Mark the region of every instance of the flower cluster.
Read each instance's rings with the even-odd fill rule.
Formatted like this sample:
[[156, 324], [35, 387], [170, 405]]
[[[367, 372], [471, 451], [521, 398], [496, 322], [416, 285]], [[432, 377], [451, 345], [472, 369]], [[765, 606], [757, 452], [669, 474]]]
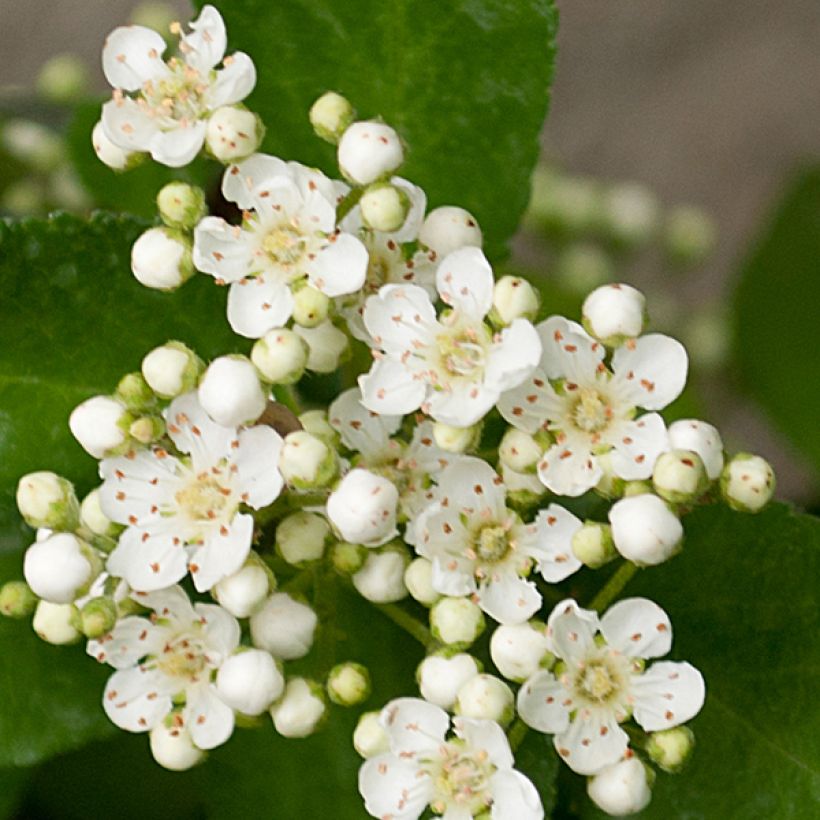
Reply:
[[[146, 287], [174, 290], [198, 271], [228, 286], [227, 317], [238, 336], [253, 340], [249, 355], [230, 353], [207, 363], [178, 340], [153, 349], [110, 395], [89, 397], [72, 412], [68, 425], [80, 445], [99, 462], [100, 485], [79, 502], [69, 481], [46, 471], [21, 478], [16, 501], [38, 537], [25, 554], [24, 579], [0, 591], [0, 610], [17, 617], [33, 613], [33, 627], [44, 640], [64, 644], [86, 639], [89, 656], [114, 668], [101, 701], [110, 720], [128, 732], [149, 732], [153, 757], [168, 769], [188, 769], [250, 719], [268, 712], [277, 733], [300, 738], [317, 730], [332, 707], [362, 705], [370, 695], [369, 671], [358, 662], [335, 663], [312, 680], [292, 673], [288, 664], [309, 654], [319, 622], [321, 584], [345, 584], [417, 637], [427, 649], [416, 676], [420, 697], [401, 697], [361, 716], [353, 741], [363, 759], [358, 786], [371, 816], [411, 820], [429, 808], [445, 817], [542, 818], [544, 811], [535, 785], [514, 766], [513, 751], [529, 728], [552, 735], [557, 753], [573, 771], [590, 777], [588, 794], [603, 809], [617, 815], [640, 809], [650, 799], [654, 765], [668, 772], [680, 768], [693, 744], [688, 722], [705, 702], [704, 680], [689, 663], [645, 662], [668, 653], [672, 623], [660, 606], [644, 598], [621, 599], [599, 618], [597, 602], [614, 600], [635, 569], [667, 562], [682, 548], [683, 517], [693, 506], [722, 499], [736, 509], [758, 512], [773, 494], [773, 473], [764, 460], [743, 453], [727, 460], [717, 429], [700, 420], [665, 422], [660, 414], [685, 388], [688, 355], [678, 341], [645, 330], [645, 298], [626, 284], [602, 286], [586, 299], [581, 324], [561, 316], [542, 316], [536, 289], [518, 276], [494, 277], [475, 217], [454, 205], [428, 211], [424, 191], [396, 174], [404, 160], [401, 138], [387, 123], [357, 119], [348, 101], [331, 92], [317, 100], [309, 115], [318, 135], [336, 145], [341, 179], [258, 151], [262, 128], [239, 103], [253, 88], [256, 73], [246, 54], [223, 59], [226, 37], [220, 14], [208, 5], [180, 41], [180, 55], [164, 63], [161, 35], [139, 27], [115, 30], [106, 42], [103, 64], [115, 92], [93, 137], [103, 162], [126, 169], [137, 151], [173, 167], [187, 164], [202, 150], [225, 165], [220, 190], [236, 219], [209, 214], [203, 190], [173, 182], [157, 196], [162, 226], [148, 229], [132, 247], [132, 272]], [[619, 562], [590, 609], [566, 598], [541, 621], [544, 600], [565, 598], [567, 578]], [[302, 375], [340, 371], [344, 388], [327, 408], [302, 409]], [[490, 622], [491, 674], [471, 651]], [[599, 497], [593, 519], [581, 520], [576, 497]]]

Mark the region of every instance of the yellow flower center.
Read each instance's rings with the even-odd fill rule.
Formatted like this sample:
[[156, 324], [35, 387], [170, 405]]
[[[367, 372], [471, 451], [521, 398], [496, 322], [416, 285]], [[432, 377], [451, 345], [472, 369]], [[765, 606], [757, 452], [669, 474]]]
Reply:
[[596, 389], [590, 388], [580, 388], [580, 393], [572, 411], [572, 419], [575, 425], [582, 431], [593, 433], [603, 430], [608, 424], [612, 416], [612, 408]]
[[267, 233], [262, 242], [262, 248], [272, 261], [288, 269], [296, 267], [303, 259], [306, 247], [306, 240], [301, 231], [294, 226], [285, 224], [278, 226]]

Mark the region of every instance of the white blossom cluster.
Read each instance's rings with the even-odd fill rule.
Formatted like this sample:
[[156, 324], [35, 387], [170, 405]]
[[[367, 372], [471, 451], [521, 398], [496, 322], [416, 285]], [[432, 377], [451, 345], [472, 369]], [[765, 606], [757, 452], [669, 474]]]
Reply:
[[[513, 751], [528, 728], [551, 735], [556, 752], [573, 771], [589, 777], [589, 796], [611, 815], [638, 811], [651, 799], [652, 763], [669, 772], [681, 767], [693, 744], [687, 723], [705, 702], [704, 679], [689, 663], [651, 661], [670, 652], [673, 628], [664, 610], [646, 598], [621, 599], [601, 615], [567, 597], [566, 579], [619, 561], [619, 574], [668, 561], [683, 547], [682, 517], [693, 505], [722, 498], [734, 508], [756, 513], [773, 495], [773, 474], [765, 460], [744, 453], [727, 460], [718, 430], [702, 420], [665, 421], [659, 413], [680, 395], [687, 378], [687, 353], [675, 339], [645, 330], [645, 298], [628, 284], [601, 286], [584, 303], [582, 324], [558, 315], [540, 319], [538, 291], [518, 276], [494, 277], [475, 217], [455, 205], [428, 210], [424, 191], [396, 174], [404, 160], [402, 140], [379, 120], [358, 121], [347, 99], [328, 92], [309, 114], [318, 135], [337, 145], [340, 178], [259, 152], [263, 129], [240, 104], [256, 82], [252, 60], [241, 53], [224, 59], [226, 34], [219, 12], [207, 5], [167, 62], [161, 35], [139, 26], [115, 30], [106, 43], [102, 64], [115, 92], [93, 137], [102, 161], [125, 170], [138, 152], [176, 168], [203, 151], [225, 164], [220, 194], [236, 211], [235, 221], [208, 213], [204, 192], [180, 181], [157, 196], [163, 226], [148, 229], [132, 247], [132, 272], [145, 286], [171, 291], [199, 271], [228, 286], [227, 321], [253, 348], [205, 362], [182, 342], [172, 341], [146, 353], [139, 372], [126, 375], [111, 395], [90, 397], [72, 412], [68, 425], [80, 445], [99, 462], [100, 485], [79, 502], [69, 481], [46, 471], [21, 478], [17, 498], [21, 514], [39, 533], [24, 558], [25, 580], [0, 592], [2, 610], [19, 615], [34, 610], [33, 627], [48, 642], [65, 644], [86, 639], [89, 655], [114, 668], [102, 698], [107, 716], [125, 731], [149, 733], [152, 754], [166, 768], [187, 769], [229, 738], [237, 725], [268, 712], [277, 733], [302, 738], [319, 728], [331, 705], [361, 705], [371, 693], [368, 669], [355, 662], [336, 664], [315, 681], [289, 673], [288, 664], [309, 654], [320, 622], [313, 596], [321, 579], [350, 586], [426, 644], [417, 679], [420, 697], [401, 697], [361, 716], [354, 738], [365, 808], [373, 817], [412, 820], [429, 808], [448, 819], [538, 820], [544, 813], [535, 785], [514, 766]], [[346, 386], [326, 409], [297, 406], [303, 374], [341, 372]], [[581, 520], [575, 498], [598, 497], [595, 518]], [[363, 351], [373, 360], [366, 373], [353, 365]], [[544, 599], [560, 601], [543, 621]]]

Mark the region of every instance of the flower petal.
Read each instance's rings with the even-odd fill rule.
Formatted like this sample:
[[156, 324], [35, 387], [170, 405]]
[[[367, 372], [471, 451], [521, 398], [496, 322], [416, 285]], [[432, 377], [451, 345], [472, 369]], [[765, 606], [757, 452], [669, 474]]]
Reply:
[[284, 327], [293, 312], [294, 300], [289, 287], [275, 277], [270, 275], [255, 277], [234, 282], [230, 288], [227, 307], [228, 321], [235, 332], [247, 338], [259, 339], [272, 329]]
[[143, 732], [149, 730], [159, 723], [172, 707], [171, 697], [167, 692], [167, 682], [162, 674], [157, 671], [138, 666], [115, 672], [107, 681], [103, 698], [103, 707], [110, 720], [120, 728], [130, 732]]
[[330, 297], [334, 297], [357, 291], [364, 285], [368, 263], [368, 255], [366, 249], [359, 239], [349, 234], [342, 233], [333, 235], [316, 250], [314, 258], [307, 263], [307, 274], [312, 285]]
[[392, 754], [386, 753], [368, 759], [361, 766], [358, 777], [358, 787], [365, 803], [365, 809], [371, 816], [379, 818], [389, 817], [393, 820], [417, 820], [433, 797], [434, 791], [431, 777], [421, 770], [416, 762], [401, 759]]
[[184, 719], [195, 745], [204, 750], [212, 749], [223, 744], [230, 738], [234, 728], [234, 711], [218, 697], [212, 683], [188, 688], [186, 695], [187, 700], [183, 712]]
[[566, 764], [575, 772], [586, 775], [593, 774], [621, 759], [628, 746], [628, 735], [618, 724], [612, 711], [607, 709], [591, 710], [579, 709], [578, 713], [566, 731], [556, 735], [554, 739], [555, 748]]
[[524, 319], [516, 319], [501, 332], [499, 341], [494, 344], [489, 354], [484, 376], [485, 384], [492, 389], [502, 392], [518, 386], [531, 375], [541, 358], [541, 344], [539, 336], [532, 324]]
[[149, 151], [153, 159], [167, 166], [176, 168], [187, 165], [194, 159], [201, 149], [205, 139], [206, 125], [205, 121], [196, 121], [185, 126], [179, 125], [171, 130], [159, 131], [154, 134], [149, 147]]
[[210, 590], [216, 583], [239, 570], [249, 554], [254, 526], [253, 516], [246, 514], [236, 514], [230, 524], [211, 531], [202, 545], [195, 548], [190, 556], [189, 567], [197, 591], [202, 592]]
[[498, 409], [504, 419], [510, 424], [520, 430], [532, 434], [541, 429], [547, 419], [564, 418], [567, 399], [557, 395], [541, 369], [536, 368], [531, 375], [518, 386], [503, 393], [498, 402]]
[[239, 431], [238, 445], [233, 451], [229, 461], [237, 468], [235, 474], [236, 490], [242, 497], [243, 502], [255, 509], [259, 509], [272, 503], [280, 495], [284, 482], [283, 478], [277, 467], [283, 443], [281, 436], [269, 426], [259, 425]]
[[209, 662], [212, 666], [217, 667], [232, 654], [239, 644], [241, 636], [241, 631], [238, 621], [233, 616], [220, 606], [213, 604], [195, 603], [194, 610], [203, 628], [205, 649], [207, 653]]
[[662, 417], [656, 413], [650, 413], [618, 425], [614, 442], [614, 450], [611, 455], [611, 465], [617, 475], [627, 480], [645, 479], [651, 476], [658, 456], [669, 449], [669, 441], [665, 423]]
[[119, 100], [113, 100], [104, 104], [102, 108], [101, 119], [104, 135], [117, 146], [127, 151], [145, 152], [149, 150], [153, 140], [159, 131], [156, 121], [140, 108], [134, 100], [127, 98]]
[[117, 669], [124, 669], [134, 666], [145, 656], [160, 651], [165, 641], [165, 631], [156, 627], [149, 619], [131, 616], [118, 621], [112, 631], [98, 640], [89, 640], [86, 649], [87, 653], [101, 663], [107, 663]]
[[661, 410], [680, 395], [686, 383], [688, 364], [686, 349], [676, 340], [661, 334], [647, 334], [629, 342], [615, 351], [612, 360], [612, 369], [621, 394], [635, 405], [650, 410]]
[[456, 427], [468, 427], [482, 419], [499, 399], [500, 395], [498, 391], [477, 383], [464, 382], [454, 384], [446, 389], [431, 391], [421, 408], [435, 420]]
[[157, 591], [147, 592], [136, 591], [131, 594], [132, 598], [143, 606], [154, 610], [158, 616], [170, 623], [172, 628], [180, 628], [189, 629], [192, 623], [196, 618], [192, 604], [186, 592], [179, 586], [171, 586]]
[[328, 418], [330, 425], [339, 432], [342, 441], [348, 448], [358, 451], [367, 458], [374, 458], [388, 454], [390, 436], [396, 433], [402, 422], [402, 415], [381, 415], [365, 408], [361, 402], [361, 391], [357, 388], [352, 388], [340, 394], [329, 407]]
[[495, 772], [490, 779], [490, 789], [493, 799], [491, 814], [492, 820], [542, 820], [544, 812], [539, 793], [531, 781], [524, 775], [516, 770]]
[[211, 5], [205, 5], [197, 19], [189, 24], [193, 33], [181, 36], [181, 50], [184, 55], [186, 63], [205, 75], [222, 60], [227, 43], [227, 37], [224, 22], [219, 12]]
[[525, 528], [524, 535], [518, 539], [518, 548], [521, 554], [532, 557], [536, 560], [540, 574], [548, 583], [558, 583], [579, 569], [582, 565], [572, 551], [572, 536], [583, 526], [581, 521], [560, 505], [551, 504], [544, 510], [540, 511], [533, 523]]
[[529, 726], [543, 733], [554, 734], [565, 731], [569, 724], [569, 717], [573, 704], [568, 692], [551, 672], [544, 670], [536, 673], [528, 679], [518, 692], [517, 701], [517, 708], [520, 718]]
[[391, 752], [405, 759], [411, 759], [419, 753], [437, 750], [444, 740], [450, 721], [448, 714], [441, 708], [419, 698], [404, 697], [396, 699], [387, 704], [381, 712], [380, 722], [389, 737]]
[[181, 580], [187, 573], [187, 555], [179, 539], [168, 533], [153, 534], [135, 527], [129, 527], [120, 537], [118, 544], [109, 556], [105, 567], [111, 575], [125, 579], [132, 589], [142, 591], [153, 591], [165, 588]]
[[608, 645], [629, 657], [640, 658], [653, 658], [666, 655], [672, 647], [672, 632], [671, 623], [667, 614], [662, 608], [650, 600], [643, 598], [631, 598], [622, 600], [610, 607], [601, 619], [601, 631]]
[[347, 346], [348, 342], [345, 333], [335, 326], [333, 322], [329, 319], [314, 327], [310, 328], [299, 325], [293, 325], [293, 331], [304, 340], [308, 347], [307, 369], [317, 373], [331, 373], [337, 370], [340, 356]]
[[588, 443], [579, 437], [554, 445], [544, 454], [538, 465], [538, 475], [544, 485], [557, 495], [576, 497], [593, 488], [601, 478], [603, 472], [595, 457], [591, 454]]
[[551, 316], [536, 327], [542, 343], [541, 367], [549, 379], [563, 378], [573, 382], [584, 384], [593, 379], [606, 352], [603, 345], [590, 337], [581, 326], [560, 316]]
[[369, 372], [360, 376], [358, 381], [362, 396], [362, 404], [367, 408], [380, 414], [404, 415], [418, 409], [424, 400], [427, 392], [426, 383], [415, 379], [401, 363], [386, 358], [375, 361]]
[[705, 684], [701, 673], [688, 663], [666, 662], [654, 663], [644, 674], [632, 677], [631, 694], [634, 699], [634, 718], [646, 731], [658, 731], [670, 728], [686, 722], [695, 716], [703, 706], [705, 695]]
[[582, 609], [573, 599], [566, 599], [556, 605], [549, 617], [547, 632], [551, 650], [564, 661], [583, 661], [594, 646], [594, 637], [599, 628], [598, 616], [594, 611]]
[[480, 248], [473, 247], [463, 247], [447, 255], [438, 266], [436, 277], [436, 285], [443, 302], [474, 320], [482, 320], [492, 307], [494, 282], [492, 269]]
[[229, 202], [233, 202], [239, 208], [243, 210], [254, 209], [259, 199], [258, 193], [262, 191], [266, 183], [280, 177], [293, 177], [287, 163], [280, 159], [270, 155], [258, 153], [251, 156], [239, 163], [228, 166], [223, 176], [222, 187], [222, 194]]
[[223, 68], [216, 71], [216, 79], [206, 93], [205, 98], [208, 107], [212, 109], [240, 102], [251, 93], [256, 83], [256, 71], [252, 59], [246, 54], [242, 52], [235, 52], [231, 57], [231, 61]]
[[221, 426], [212, 420], [201, 405], [196, 391], [191, 391], [174, 399], [164, 413], [168, 435], [181, 452], [191, 454], [194, 471], [198, 473], [212, 468], [231, 451], [231, 444], [237, 434], [235, 429]]
[[435, 310], [426, 292], [420, 287], [413, 285], [384, 285], [378, 294], [367, 299], [363, 315], [364, 324], [372, 338], [374, 346], [382, 349], [389, 355], [400, 358], [408, 352], [425, 348], [432, 343], [438, 328]]
[[128, 91], [135, 91], [141, 88], [146, 81], [160, 79], [168, 74], [169, 70], [162, 59], [166, 44], [162, 36], [154, 30], [141, 26], [134, 25], [115, 28], [106, 39], [102, 54], [102, 66], [106, 79], [112, 87]]
[[506, 734], [496, 721], [461, 717], [454, 717], [453, 724], [455, 734], [466, 742], [467, 746], [479, 753], [483, 751], [486, 755], [486, 759], [498, 770], [511, 770], [514, 763], [513, 755]]
[[502, 625], [520, 624], [532, 617], [541, 608], [542, 598], [534, 583], [527, 581], [511, 569], [494, 573], [490, 578], [480, 585], [477, 594], [479, 607]]
[[501, 521], [507, 516], [505, 489], [502, 481], [493, 468], [482, 459], [471, 457], [464, 457], [455, 462], [442, 471], [438, 479], [438, 495], [443, 507], [452, 507], [456, 512], [465, 514], [468, 518], [477, 521]]
[[254, 251], [253, 243], [248, 233], [218, 217], [209, 216], [201, 220], [194, 230], [193, 262], [197, 269], [225, 282], [236, 282], [252, 273], [259, 266]]

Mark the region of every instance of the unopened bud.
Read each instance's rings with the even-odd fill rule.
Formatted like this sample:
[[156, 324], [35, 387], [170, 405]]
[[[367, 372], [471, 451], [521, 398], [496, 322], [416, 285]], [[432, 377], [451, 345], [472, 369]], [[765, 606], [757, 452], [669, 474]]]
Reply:
[[147, 445], [160, 439], [165, 433], [165, 424], [162, 418], [158, 416], [143, 416], [133, 421], [129, 427], [129, 436], [140, 444]]
[[112, 142], [107, 136], [101, 121], [94, 126], [92, 133], [92, 144], [97, 157], [107, 166], [113, 170], [118, 171], [127, 170], [137, 164], [143, 158], [141, 154], [123, 149]]
[[257, 649], [241, 649], [222, 663], [216, 676], [216, 690], [221, 700], [233, 709], [244, 715], [255, 716], [262, 714], [281, 696], [285, 687], [285, 681], [273, 657], [268, 652]]
[[182, 232], [166, 227], [154, 227], [144, 232], [133, 245], [131, 253], [131, 268], [136, 279], [146, 287], [169, 292], [179, 287], [194, 274], [191, 240]]
[[353, 744], [355, 749], [360, 756], [366, 759], [388, 751], [390, 746], [389, 739], [380, 722], [380, 712], [366, 712], [360, 716], [353, 734]]
[[402, 189], [387, 182], [370, 184], [362, 196], [359, 203], [362, 220], [365, 226], [373, 230], [384, 232], [393, 232], [399, 230], [405, 222], [410, 208], [410, 199]]
[[0, 614], [6, 617], [17, 619], [28, 617], [36, 609], [38, 598], [24, 581], [17, 580], [5, 583], [0, 589]]
[[396, 514], [399, 495], [396, 487], [388, 479], [367, 470], [358, 468], [348, 472], [328, 499], [326, 507], [330, 521], [346, 541], [372, 546], [382, 545], [397, 534]]
[[707, 422], [691, 419], [682, 419], [671, 424], [668, 429], [669, 442], [672, 448], [680, 450], [689, 450], [697, 453], [703, 463], [709, 480], [714, 480], [719, 477], [724, 465], [723, 444], [718, 430]]
[[114, 398], [121, 402], [128, 409], [135, 412], [140, 412], [154, 404], [156, 397], [140, 372], [128, 373], [120, 379], [114, 394]]
[[503, 727], [510, 723], [515, 713], [515, 697], [509, 686], [497, 677], [487, 674], [479, 674], [468, 680], [459, 690], [455, 707], [456, 714], [466, 717], [478, 719], [495, 721]]
[[265, 380], [273, 384], [287, 385], [296, 383], [302, 377], [307, 363], [309, 352], [308, 346], [300, 336], [291, 330], [282, 328], [272, 330], [254, 344], [251, 353], [251, 360]]
[[195, 745], [188, 729], [166, 718], [150, 730], [149, 739], [151, 753], [157, 763], [164, 768], [173, 771], [186, 771], [201, 762], [205, 757], [206, 753]]
[[379, 552], [370, 552], [363, 566], [352, 578], [354, 586], [361, 596], [374, 603], [393, 603], [406, 597], [408, 592], [404, 582], [404, 573], [410, 560], [404, 547], [397, 546], [395, 549], [387, 548]]
[[650, 493], [644, 493], [639, 495], [625, 498], [615, 503], [609, 513], [609, 518], [615, 547], [622, 556], [635, 563], [642, 566], [659, 564], [667, 560], [679, 550], [683, 536], [683, 528], [679, 519], [661, 498]]
[[237, 161], [253, 154], [260, 147], [264, 134], [264, 127], [259, 116], [240, 105], [220, 107], [212, 113], [207, 122], [205, 144], [212, 157], [225, 164]]
[[571, 542], [572, 551], [576, 558], [588, 567], [596, 569], [601, 567], [618, 556], [612, 536], [611, 526], [606, 524], [592, 521], [588, 521], [573, 534]]
[[104, 396], [95, 396], [78, 405], [72, 412], [69, 418], [69, 427], [74, 437], [87, 453], [98, 459], [114, 451], [126, 442], [127, 426], [130, 422], [126, 409], [118, 400]]
[[264, 561], [256, 553], [251, 552], [244, 565], [238, 571], [215, 584], [211, 592], [216, 601], [231, 614], [238, 618], [247, 618], [262, 607], [271, 591], [277, 586], [273, 573]]
[[352, 575], [358, 572], [363, 566], [369, 554], [369, 550], [361, 544], [354, 544], [347, 542], [338, 542], [333, 547], [331, 551], [331, 560], [336, 571], [343, 575]]
[[81, 632], [76, 627], [78, 616], [77, 608], [72, 604], [60, 604], [42, 600], [38, 603], [32, 622], [32, 626], [37, 635], [46, 642], [57, 645], [66, 645], [75, 643], [83, 637]]
[[348, 662], [336, 665], [329, 673], [326, 687], [328, 696], [332, 702], [338, 705], [348, 707], [354, 706], [363, 702], [369, 697], [371, 690], [370, 676], [366, 667], [358, 663]]
[[651, 760], [665, 771], [672, 773], [678, 772], [685, 766], [693, 751], [695, 743], [695, 735], [689, 727], [681, 725], [670, 729], [650, 733], [646, 747], [646, 751]]
[[23, 475], [18, 484], [16, 494], [16, 502], [21, 515], [29, 526], [36, 528], [44, 527], [59, 531], [73, 531], [79, 524], [79, 504], [72, 484], [67, 480], [47, 470]]
[[742, 512], [753, 513], [760, 512], [772, 498], [775, 487], [774, 471], [768, 462], [759, 456], [746, 453], [738, 453], [725, 466], [720, 478], [720, 486], [723, 497], [731, 508]]
[[501, 674], [509, 680], [520, 683], [524, 681], [540, 669], [550, 667], [554, 661], [554, 655], [549, 651], [545, 625], [539, 621], [520, 624], [499, 626], [494, 632], [490, 642], [490, 652], [493, 663]]
[[95, 535], [110, 538], [114, 537], [122, 530], [121, 526], [111, 521], [102, 510], [99, 497], [99, 487], [89, 493], [80, 504], [80, 523]]
[[546, 493], [546, 489], [536, 473], [519, 473], [500, 461], [500, 471], [506, 490], [508, 504], [514, 509], [525, 510], [535, 506]]
[[374, 121], [353, 122], [344, 132], [339, 142], [337, 156], [340, 169], [343, 175], [351, 182], [358, 185], [368, 185], [396, 170], [404, 160], [403, 148], [399, 137], [395, 130], [386, 124]]
[[117, 606], [111, 597], [99, 596], [88, 601], [79, 612], [81, 630], [86, 637], [93, 640], [97, 639], [111, 631], [117, 622], [118, 616]]
[[538, 462], [544, 451], [541, 445], [531, 434], [509, 427], [499, 444], [498, 453], [500, 461], [514, 471], [520, 473], [535, 473]]
[[420, 557], [411, 561], [405, 571], [404, 582], [411, 596], [418, 602], [427, 607], [432, 606], [442, 595], [433, 588], [432, 581], [432, 562], [425, 558]]
[[582, 307], [583, 325], [588, 332], [607, 346], [616, 347], [622, 344], [625, 340], [639, 336], [643, 330], [646, 317], [645, 298], [641, 292], [631, 286], [623, 284], [613, 284], [600, 287], [588, 295]]
[[653, 471], [652, 479], [655, 492], [661, 497], [674, 504], [689, 504], [698, 499], [708, 488], [709, 482], [703, 462], [694, 451], [677, 449], [662, 453], [658, 456]]
[[468, 598], [444, 597], [435, 603], [430, 610], [430, 624], [432, 633], [435, 638], [445, 644], [458, 646], [465, 648], [475, 642], [485, 629], [486, 623], [484, 615], [478, 605]]
[[307, 343], [309, 350], [306, 368], [316, 373], [331, 373], [337, 370], [341, 361], [350, 354], [350, 349], [348, 336], [334, 325], [332, 321], [327, 320], [315, 327], [305, 327], [298, 324], [292, 329]]
[[34, 593], [39, 597], [52, 603], [66, 604], [72, 602], [83, 595], [102, 569], [102, 562], [91, 547], [70, 533], [57, 533], [34, 543], [26, 551], [24, 559], [24, 573], [26, 581]]
[[330, 308], [330, 299], [324, 293], [308, 284], [304, 284], [293, 290], [293, 309], [292, 313], [293, 321], [301, 327], [314, 328], [326, 321]]
[[335, 452], [322, 440], [303, 430], [299, 430], [288, 434], [285, 438], [279, 461], [279, 468], [286, 481], [292, 486], [302, 490], [316, 489], [327, 486], [334, 478], [338, 469], [338, 460]]
[[274, 657], [289, 660], [305, 657], [312, 646], [318, 621], [315, 611], [309, 606], [283, 592], [271, 595], [260, 610], [250, 616], [250, 631], [254, 645], [271, 653]]
[[169, 227], [184, 230], [191, 230], [208, 212], [204, 191], [199, 187], [178, 180], [165, 185], [159, 192], [157, 196], [157, 205], [161, 219]]
[[339, 436], [337, 432], [329, 423], [327, 411], [319, 409], [304, 412], [298, 417], [303, 429], [326, 442], [327, 444], [335, 449], [339, 441]]
[[456, 427], [436, 421], [433, 425], [433, 434], [436, 445], [447, 452], [458, 454], [463, 453], [477, 445], [480, 439], [482, 427], [481, 422], [467, 427]]
[[426, 217], [419, 233], [419, 242], [434, 251], [439, 258], [443, 258], [453, 251], [468, 246], [481, 247], [483, 240], [481, 231], [476, 219], [467, 211], [462, 208], [454, 206], [441, 206], [431, 211]]
[[587, 792], [592, 801], [603, 811], [612, 816], [625, 816], [635, 814], [648, 806], [651, 800], [651, 783], [654, 778], [638, 757], [633, 755], [605, 768], [587, 780]]
[[327, 711], [322, 687], [313, 681], [302, 678], [291, 678], [287, 683], [284, 696], [271, 707], [270, 711], [276, 731], [283, 736], [289, 738], [300, 738], [309, 736], [318, 728]]
[[309, 113], [309, 120], [316, 134], [322, 139], [332, 144], [337, 144], [342, 135], [355, 119], [355, 110], [348, 100], [337, 92], [329, 91], [319, 97], [313, 104]]
[[459, 691], [467, 682], [480, 673], [480, 666], [474, 657], [465, 653], [448, 654], [443, 652], [428, 656], [419, 666], [416, 675], [422, 697], [429, 702], [447, 710], [452, 710], [456, 703]]
[[314, 513], [299, 511], [288, 516], [278, 523], [276, 530], [276, 550], [287, 563], [297, 567], [319, 559], [323, 556], [326, 544], [330, 535], [330, 526], [323, 517]]
[[537, 290], [525, 279], [515, 276], [504, 276], [495, 283], [493, 294], [493, 307], [490, 314], [490, 319], [495, 325], [502, 326], [510, 325], [515, 319], [523, 318], [531, 321], [535, 319], [540, 304], [540, 300]]
[[200, 382], [198, 390], [199, 402], [213, 420], [224, 427], [235, 427], [257, 420], [267, 406], [267, 398], [254, 367], [250, 360], [243, 356], [235, 355], [218, 357], [209, 365]]
[[146, 382], [156, 395], [164, 399], [172, 399], [193, 389], [204, 369], [204, 365], [197, 355], [181, 342], [171, 341], [150, 351], [144, 358], [141, 366], [142, 374]]

